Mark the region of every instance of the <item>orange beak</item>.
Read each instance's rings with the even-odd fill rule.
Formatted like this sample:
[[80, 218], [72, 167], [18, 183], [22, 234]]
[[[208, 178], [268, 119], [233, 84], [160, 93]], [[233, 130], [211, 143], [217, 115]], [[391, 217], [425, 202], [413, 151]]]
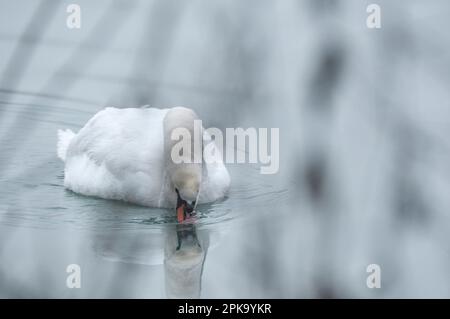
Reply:
[[185, 220], [185, 207], [186, 207], [185, 203], [183, 203], [178, 207], [177, 208], [177, 220], [180, 224], [181, 223]]

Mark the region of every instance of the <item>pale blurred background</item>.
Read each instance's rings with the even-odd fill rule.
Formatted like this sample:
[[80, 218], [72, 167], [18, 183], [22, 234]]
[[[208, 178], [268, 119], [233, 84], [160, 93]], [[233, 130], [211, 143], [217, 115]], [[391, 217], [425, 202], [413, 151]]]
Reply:
[[[85, 297], [166, 298], [162, 260], [167, 233], [174, 231], [170, 212], [87, 198], [63, 189], [63, 163], [56, 158], [56, 129], [63, 128], [80, 129], [93, 114], [105, 106], [136, 107], [147, 104], [155, 107], [188, 106], [196, 110], [207, 127], [280, 127], [280, 172], [266, 177], [244, 167], [230, 167], [233, 187], [228, 200], [205, 208], [198, 231], [207, 235], [203, 243], [206, 254], [201, 282], [201, 298], [323, 298], [450, 297], [450, 73], [449, 2], [445, 0], [422, 1], [418, 0], [288, 0], [278, 1], [236, 0], [46, 1], [0, 0], [0, 297]], [[66, 265], [78, 263], [82, 270], [82, 288], [66, 288]], [[72, 2], [81, 6], [81, 29], [66, 28], [66, 7]], [[375, 263], [381, 266], [381, 289], [366, 288], [367, 265]], [[381, 29], [368, 29], [366, 7], [372, 2], [381, 6]]]

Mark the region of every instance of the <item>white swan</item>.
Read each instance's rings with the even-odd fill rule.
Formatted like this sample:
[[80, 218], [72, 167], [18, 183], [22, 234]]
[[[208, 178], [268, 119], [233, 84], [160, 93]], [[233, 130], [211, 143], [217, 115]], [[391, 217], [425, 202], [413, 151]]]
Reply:
[[206, 143], [215, 143], [206, 138], [206, 132], [194, 132], [194, 121], [199, 118], [192, 110], [182, 107], [167, 109], [145, 108], [133, 108], [121, 109], [109, 107], [99, 112], [89, 120], [85, 126], [76, 134], [69, 130], [58, 130], [58, 155], [65, 163], [64, 186], [77, 193], [108, 199], [121, 200], [145, 206], [162, 207], [170, 208], [191, 202], [203, 203], [215, 201], [226, 196], [230, 183], [229, 173], [222, 162], [210, 164], [205, 162], [194, 164], [176, 164], [171, 160], [170, 153], [172, 146], [177, 142], [171, 139], [172, 130], [181, 126], [189, 130], [192, 140], [196, 134], [204, 134], [200, 138]]

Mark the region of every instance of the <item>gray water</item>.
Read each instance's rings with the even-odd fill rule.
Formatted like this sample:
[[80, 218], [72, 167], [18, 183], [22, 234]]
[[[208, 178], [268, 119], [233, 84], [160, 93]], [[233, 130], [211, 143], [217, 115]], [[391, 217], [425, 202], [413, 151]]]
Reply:
[[[450, 297], [450, 214], [450, 104], [450, 45], [447, 1], [376, 1], [382, 8], [382, 29], [373, 30], [366, 27], [368, 1], [293, 1], [77, 1], [82, 11], [82, 29], [66, 28], [66, 1], [0, 1], [0, 297], [124, 297], [159, 298], [183, 296], [208, 298], [429, 297]], [[104, 106], [137, 107], [144, 105], [163, 108], [178, 105], [194, 108], [207, 127], [280, 127], [280, 171], [273, 175], [260, 175], [258, 164], [229, 164], [232, 184], [229, 196], [223, 201], [199, 206], [195, 223], [181, 230], [172, 210], [148, 208], [77, 195], [63, 188], [63, 164], [56, 156], [56, 132], [59, 127], [78, 130]], [[372, 263], [381, 266], [381, 289], [368, 289], [366, 267]], [[81, 288], [68, 289], [66, 266], [77, 263], [81, 268]], [[179, 235], [185, 238], [179, 256], [176, 248]]]

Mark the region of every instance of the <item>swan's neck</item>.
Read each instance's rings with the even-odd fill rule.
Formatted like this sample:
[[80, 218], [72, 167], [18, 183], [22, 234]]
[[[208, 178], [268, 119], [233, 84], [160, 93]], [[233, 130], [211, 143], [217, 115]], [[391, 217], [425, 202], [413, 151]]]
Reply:
[[171, 184], [175, 187], [179, 186], [190, 179], [200, 182], [202, 174], [202, 127], [198, 128], [199, 119], [195, 113], [189, 109], [181, 107], [177, 107], [169, 110], [164, 119], [164, 139], [165, 167], [166, 173], [170, 180]]

